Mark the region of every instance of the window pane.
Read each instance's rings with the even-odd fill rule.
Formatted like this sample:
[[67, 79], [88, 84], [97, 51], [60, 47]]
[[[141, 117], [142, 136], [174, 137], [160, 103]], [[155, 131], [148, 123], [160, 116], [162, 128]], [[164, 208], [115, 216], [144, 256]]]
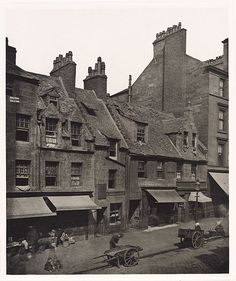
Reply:
[[137, 141], [145, 142], [145, 125], [139, 124], [137, 124]]

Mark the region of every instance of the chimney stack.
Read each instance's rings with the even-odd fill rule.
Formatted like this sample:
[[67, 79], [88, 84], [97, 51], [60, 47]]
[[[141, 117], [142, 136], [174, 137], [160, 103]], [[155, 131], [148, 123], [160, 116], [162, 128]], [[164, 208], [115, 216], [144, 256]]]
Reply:
[[6, 59], [7, 61], [13, 63], [11, 64], [16, 64], [16, 48], [12, 47], [8, 45], [8, 38], [6, 38]]
[[94, 90], [96, 93], [97, 97], [102, 99], [105, 100], [107, 99], [107, 77], [105, 73], [105, 62], [102, 61], [101, 57], [99, 57], [98, 56], [97, 61], [95, 64], [95, 68], [93, 70], [92, 67], [90, 67], [88, 69], [88, 74], [86, 78], [84, 80], [84, 89], [89, 90]]
[[75, 93], [75, 87], [76, 69], [76, 65], [74, 61], [73, 63], [73, 55], [71, 51], [67, 52], [64, 58], [62, 54], [60, 54], [53, 62], [53, 69], [50, 73], [50, 76], [57, 77], [61, 77], [63, 81], [65, 87], [70, 97], [74, 97]]
[[228, 38], [226, 38], [226, 39], [222, 41], [223, 45], [223, 70], [227, 71], [228, 73]]

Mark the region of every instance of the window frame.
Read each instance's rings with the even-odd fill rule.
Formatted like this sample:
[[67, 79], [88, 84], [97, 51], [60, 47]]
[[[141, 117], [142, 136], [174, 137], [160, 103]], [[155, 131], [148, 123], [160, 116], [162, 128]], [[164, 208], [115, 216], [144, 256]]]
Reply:
[[[225, 165], [225, 161], [226, 151], [225, 153], [226, 146], [226, 142], [220, 141], [218, 141], [217, 146], [217, 162], [218, 166], [223, 166]], [[219, 153], [219, 147], [223, 148], [221, 149], [221, 153]]]
[[71, 121], [71, 145], [75, 147], [80, 147], [81, 143], [81, 123], [77, 122]]
[[[31, 161], [27, 160], [15, 160], [15, 185], [18, 186], [29, 186], [30, 181], [30, 177], [31, 169], [30, 170]], [[18, 169], [25, 170], [27, 171], [22, 176], [19, 172], [18, 174]], [[20, 184], [19, 181], [23, 181], [22, 182], [24, 181], [19, 179], [27, 179], [26, 184]]]
[[116, 187], [116, 176], [117, 170], [115, 169], [109, 169], [108, 172], [108, 189], [115, 189]]
[[197, 134], [196, 133], [192, 133], [192, 147], [195, 148], [197, 147]]
[[[157, 179], [164, 179], [165, 177], [165, 168], [164, 170], [165, 162], [163, 161], [157, 161], [157, 167], [156, 165], [157, 169], [156, 167], [157, 175]], [[158, 166], [158, 164], [161, 164], [161, 166]]]
[[189, 142], [189, 136], [188, 131], [184, 131], [183, 134], [183, 146], [186, 147], [188, 146]]
[[[48, 187], [55, 187], [59, 186], [59, 162], [55, 161], [45, 161], [45, 185], [46, 189]], [[55, 175], [47, 175], [47, 168], [51, 167], [49, 168], [55, 168]], [[47, 184], [47, 179], [49, 179], [50, 178], [55, 178], [55, 184], [53, 185], [51, 184]], [[50, 166], [46, 166], [49, 164], [50, 164]]]
[[[29, 142], [30, 128], [30, 124], [31, 116], [23, 114], [16, 113], [16, 124], [15, 137], [16, 141], [20, 141]], [[24, 132], [25, 136], [25, 138], [20, 138], [22, 132]], [[20, 123], [22, 124], [19, 124]]]
[[45, 135], [45, 140], [47, 144], [57, 144], [57, 139], [58, 123], [58, 119], [54, 118], [46, 118]]
[[196, 181], [197, 177], [197, 164], [195, 163], [191, 163], [191, 180], [192, 180]]
[[56, 107], [58, 107], [58, 97], [57, 97], [50, 95], [49, 96], [49, 104], [52, 104]]
[[[221, 108], [219, 108], [218, 113], [218, 130], [223, 131], [225, 131], [225, 110]], [[222, 112], [222, 117], [221, 115]]]
[[136, 138], [138, 142], [141, 141], [143, 143], [145, 143], [145, 140], [146, 136], [145, 138], [146, 132], [145, 133], [146, 129], [146, 125], [141, 123], [137, 123], [137, 138]]
[[[178, 180], [182, 180], [183, 176], [183, 163], [181, 162], [177, 162], [176, 165], [176, 178], [177, 182]], [[181, 170], [180, 168], [181, 166]]]
[[[110, 203], [110, 207], [109, 220], [109, 225], [120, 225], [122, 222], [122, 203]], [[113, 222], [111, 222], [111, 217], [115, 218], [115, 221]]]
[[[147, 176], [147, 169], [146, 165], [147, 167], [147, 162], [145, 161], [138, 161], [138, 178], [146, 178]], [[142, 162], [143, 169], [140, 169], [140, 165]]]
[[[110, 140], [109, 141], [109, 157], [112, 158], [117, 159], [118, 145], [118, 144], [117, 140], [112, 140], [114, 139]], [[113, 154], [115, 155], [110, 155]]]
[[[71, 186], [75, 188], [78, 187], [80, 187], [82, 184], [82, 163], [80, 162], [71, 162]], [[74, 182], [78, 182], [78, 184], [74, 184]]]
[[219, 81], [219, 95], [220, 97], [224, 97], [224, 91], [225, 83], [225, 79], [220, 78]]

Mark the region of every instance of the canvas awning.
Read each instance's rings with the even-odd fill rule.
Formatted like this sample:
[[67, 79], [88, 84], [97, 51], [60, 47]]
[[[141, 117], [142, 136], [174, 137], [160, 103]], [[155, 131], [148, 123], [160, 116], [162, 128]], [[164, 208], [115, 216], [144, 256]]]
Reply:
[[229, 194], [229, 174], [227, 173], [219, 173], [209, 172], [209, 173], [215, 181], [228, 196]]
[[159, 203], [176, 203], [185, 202], [185, 200], [181, 197], [179, 195], [175, 190], [156, 190], [146, 189], [147, 192]]
[[[198, 192], [198, 202], [200, 203], [204, 203], [211, 202], [212, 200], [212, 199], [208, 197], [201, 192]], [[196, 192], [191, 192], [189, 197], [188, 201], [192, 201], [196, 202]]]
[[100, 207], [96, 205], [88, 195], [81, 195], [79, 196], [49, 196], [47, 197], [55, 207], [56, 209], [56, 211], [61, 211], [80, 210], [89, 210], [100, 209]]
[[49, 209], [44, 200], [42, 197], [25, 197], [23, 198], [7, 198], [7, 219], [12, 219], [27, 218], [36, 217], [53, 216], [57, 214], [55, 213], [54, 213]]

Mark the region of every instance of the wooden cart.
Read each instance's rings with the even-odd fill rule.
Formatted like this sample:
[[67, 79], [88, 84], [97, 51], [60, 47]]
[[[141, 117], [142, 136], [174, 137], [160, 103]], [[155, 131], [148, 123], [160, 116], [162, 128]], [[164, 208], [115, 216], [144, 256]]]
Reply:
[[203, 238], [204, 234], [204, 230], [186, 229], [179, 229], [178, 232], [178, 237], [180, 238], [180, 242], [183, 246], [183, 244], [187, 246], [191, 246], [195, 249], [202, 247], [204, 241]]
[[109, 250], [106, 250], [102, 256], [106, 257], [106, 261], [107, 261], [109, 265], [117, 265], [119, 268], [120, 264], [121, 264], [128, 267], [137, 265], [138, 264], [139, 256], [139, 252], [143, 250], [141, 247], [137, 246], [125, 245], [121, 245]]

